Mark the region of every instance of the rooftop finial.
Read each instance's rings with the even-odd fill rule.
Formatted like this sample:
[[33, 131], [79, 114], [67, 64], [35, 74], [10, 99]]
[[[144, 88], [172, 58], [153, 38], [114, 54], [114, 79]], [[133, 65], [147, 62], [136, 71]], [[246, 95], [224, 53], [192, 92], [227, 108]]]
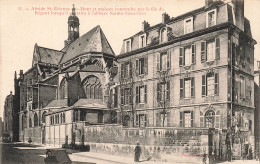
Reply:
[[75, 7], [73, 3], [72, 14], [73, 15], [75, 15]]

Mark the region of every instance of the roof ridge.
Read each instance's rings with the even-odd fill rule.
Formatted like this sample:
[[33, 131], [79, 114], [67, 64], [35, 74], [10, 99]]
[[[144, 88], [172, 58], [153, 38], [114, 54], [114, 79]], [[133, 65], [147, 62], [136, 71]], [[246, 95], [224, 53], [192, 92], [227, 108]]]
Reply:
[[36, 45], [40, 48], [42, 48], [51, 50], [60, 52], [65, 53], [63, 51], [57, 50], [54, 49], [41, 46]]

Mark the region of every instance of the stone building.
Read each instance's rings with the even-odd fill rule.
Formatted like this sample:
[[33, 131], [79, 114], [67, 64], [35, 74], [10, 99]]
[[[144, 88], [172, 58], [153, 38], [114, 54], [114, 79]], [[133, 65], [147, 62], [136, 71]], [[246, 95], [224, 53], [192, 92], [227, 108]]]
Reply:
[[260, 96], [260, 61], [257, 61], [257, 68], [254, 72], [254, 82], [255, 80], [254, 87], [254, 98], [255, 102], [254, 100], [255, 112], [255, 148], [257, 152], [260, 152], [260, 133], [259, 129], [260, 125], [260, 100], [259, 102]]
[[[7, 96], [5, 100], [4, 111], [4, 116], [3, 120], [4, 126], [3, 132], [6, 133], [10, 134], [11, 140], [14, 141], [19, 141], [19, 122], [18, 112], [19, 108], [16, 107], [16, 99], [15, 95], [12, 94], [12, 90], [8, 96]], [[2, 120], [1, 121], [2, 123]]]
[[[124, 126], [128, 127], [143, 128], [159, 127], [163, 131], [155, 133], [155, 129], [148, 131], [158, 137], [167, 138], [168, 134], [183, 133], [187, 135], [164, 145], [175, 145], [176, 141], [188, 149], [192, 149], [192, 145], [203, 145], [202, 140], [206, 142], [209, 155], [213, 151], [219, 158], [224, 159], [229, 158], [225, 155], [232, 149], [233, 157], [240, 158], [242, 153], [254, 148], [254, 46], [257, 42], [252, 38], [249, 20], [244, 17], [244, 1], [214, 1], [206, 0], [205, 6], [176, 17], [171, 18], [167, 13], [162, 14], [162, 22], [152, 26], [145, 20], [142, 24], [142, 29], [134, 35], [124, 39], [121, 52], [117, 57], [119, 64], [119, 74], [118, 89], [120, 96], [117, 111]], [[205, 131], [206, 139], [204, 140], [201, 130]], [[200, 153], [204, 153], [201, 148]]]
[[[73, 5], [72, 12], [68, 19], [68, 39], [64, 41], [64, 47], [61, 51], [39, 46], [35, 44], [34, 48], [32, 66], [29, 70], [24, 73], [20, 70], [20, 75], [15, 84], [15, 88], [20, 92], [19, 97], [20, 110], [19, 114], [20, 128], [20, 140], [27, 143], [30, 139], [33, 143], [42, 144], [49, 144], [60, 145], [65, 143], [65, 140], [70, 143], [81, 142], [81, 138], [85, 135], [79, 129], [80, 126], [95, 124], [114, 123], [117, 121], [115, 116], [116, 112], [110, 110], [111, 102], [109, 98], [110, 88], [114, 84], [113, 79], [117, 71], [114, 63], [115, 55], [100, 26], [97, 26], [79, 38], [79, 20], [75, 13], [75, 8]], [[77, 128], [78, 121], [80, 123]]]

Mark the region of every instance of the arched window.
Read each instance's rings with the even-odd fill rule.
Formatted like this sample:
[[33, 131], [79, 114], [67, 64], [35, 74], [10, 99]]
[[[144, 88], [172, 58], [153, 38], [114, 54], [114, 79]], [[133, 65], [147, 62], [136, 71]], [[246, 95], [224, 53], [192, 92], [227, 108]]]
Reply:
[[215, 124], [215, 112], [212, 110], [208, 110], [205, 114], [205, 127], [207, 127], [211, 128], [212, 127], [213, 128]]
[[89, 76], [85, 79], [83, 84], [87, 100], [88, 99], [101, 99], [102, 101], [103, 97], [103, 94], [102, 85], [99, 79], [95, 76]]
[[33, 127], [32, 126], [32, 120], [30, 116], [29, 121], [29, 128]]
[[45, 110], [42, 115], [42, 122], [45, 123], [46, 117], [45, 116], [47, 112]]
[[161, 42], [166, 42], [167, 40], [167, 31], [164, 27], [161, 31]]
[[36, 112], [34, 115], [34, 127], [38, 126], [38, 117]]
[[67, 98], [67, 92], [66, 83], [67, 83], [65, 79], [64, 78], [60, 84], [60, 98], [63, 99]]

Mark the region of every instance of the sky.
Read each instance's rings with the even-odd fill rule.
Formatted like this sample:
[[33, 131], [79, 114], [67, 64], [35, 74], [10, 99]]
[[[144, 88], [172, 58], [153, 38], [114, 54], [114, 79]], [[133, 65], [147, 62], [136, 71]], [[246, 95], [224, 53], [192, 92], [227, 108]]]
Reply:
[[[201, 7], [205, 5], [205, 0], [116, 0], [29, 0], [0, 0], [0, 117], [2, 117], [5, 98], [12, 90], [14, 93], [14, 72], [19, 73], [20, 68], [25, 72], [31, 67], [34, 47], [36, 43], [40, 46], [46, 47], [58, 50], [62, 49], [64, 45], [64, 40], [68, 38], [67, 29], [67, 20], [73, 4], [75, 5], [80, 23], [80, 36], [91, 30], [95, 26], [100, 25], [116, 55], [119, 54], [122, 46], [123, 40], [133, 35], [142, 29], [142, 23], [145, 19], [152, 26], [161, 22], [162, 13], [167, 12], [172, 18], [182, 14]], [[253, 37], [259, 44], [255, 45], [255, 61], [260, 60], [260, 20], [258, 16], [260, 16], [260, 0], [245, 0], [245, 16], [250, 20], [252, 33]], [[119, 12], [126, 9], [130, 14], [126, 15], [114, 15], [115, 11]]]

